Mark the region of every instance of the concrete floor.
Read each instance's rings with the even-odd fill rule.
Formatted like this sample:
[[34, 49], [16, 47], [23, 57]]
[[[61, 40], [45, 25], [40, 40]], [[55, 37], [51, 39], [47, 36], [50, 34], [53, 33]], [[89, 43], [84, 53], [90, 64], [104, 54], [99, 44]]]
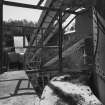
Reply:
[[29, 81], [27, 76], [25, 72], [26, 71], [13, 71], [11, 72], [5, 72], [5, 73], [0, 75], [0, 105], [38, 105], [39, 103], [39, 98], [36, 93]]
[[[26, 75], [25, 71], [12, 71], [10, 72], [6, 72], [0, 75], [0, 105], [69, 105], [70, 104], [67, 104], [72, 102], [70, 100], [73, 98], [70, 97], [68, 97], [68, 103], [66, 102], [65, 104], [65, 101], [61, 101], [60, 104], [59, 103], [58, 101], [62, 99], [62, 100], [65, 100], [65, 97], [67, 95], [69, 94], [69, 96], [74, 96], [73, 99], [74, 99], [78, 100], [77, 102], [81, 103], [81, 105], [102, 105], [100, 101], [97, 98], [92, 92], [90, 88], [87, 86], [81, 84], [69, 82], [65, 81], [60, 81], [66, 76], [56, 77], [55, 79], [53, 78], [50, 82], [48, 86], [46, 86], [42, 94], [41, 99], [39, 99], [39, 98], [32, 86], [30, 82], [29, 81], [27, 74]], [[74, 95], [80, 96], [83, 98], [78, 98]], [[55, 92], [54, 88], [55, 89], [56, 87], [56, 92]], [[63, 96], [64, 96], [63, 98], [60, 97]], [[59, 90], [60, 88], [60, 92]], [[76, 103], [75, 105], [77, 105]], [[70, 77], [71, 79], [71, 76]], [[56, 80], [57, 79], [59, 80]], [[66, 100], [67, 102], [67, 99]]]

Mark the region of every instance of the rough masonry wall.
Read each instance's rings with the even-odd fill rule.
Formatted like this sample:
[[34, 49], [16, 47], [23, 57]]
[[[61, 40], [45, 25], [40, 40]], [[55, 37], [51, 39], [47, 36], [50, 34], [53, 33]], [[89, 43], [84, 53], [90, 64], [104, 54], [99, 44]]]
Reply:
[[[95, 74], [95, 81], [98, 94], [98, 95], [100, 99], [103, 103], [104, 105], [105, 103], [105, 91], [104, 93], [105, 85], [105, 76], [103, 79], [103, 75], [105, 75], [105, 35], [103, 27], [105, 27], [105, 21], [98, 13], [97, 11], [97, 15], [94, 15], [93, 13], [93, 30], [94, 36], [93, 34], [94, 38], [94, 52], [96, 52], [95, 63], [96, 67]], [[95, 17], [97, 16], [98, 18]]]

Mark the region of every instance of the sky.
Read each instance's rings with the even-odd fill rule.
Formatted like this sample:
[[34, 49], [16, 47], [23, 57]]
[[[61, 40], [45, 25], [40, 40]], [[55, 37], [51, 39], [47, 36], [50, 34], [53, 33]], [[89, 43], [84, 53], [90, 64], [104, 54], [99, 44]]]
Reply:
[[[30, 9], [18, 7], [8, 6], [4, 5], [3, 8], [3, 19], [4, 21], [13, 20], [22, 20], [26, 19], [27, 21], [31, 21], [35, 23], [36, 22], [37, 22], [40, 16], [42, 11], [40, 10]], [[17, 2], [24, 3], [28, 4], [37, 5], [37, 3], [40, 1], [38, 0], [9, 0], [7, 1]], [[14, 43], [15, 47], [23, 47], [23, 37], [14, 37]], [[18, 53], [23, 54], [24, 53], [26, 49], [22, 48], [24, 49], [20, 48], [15, 48], [15, 52]], [[44, 5], [46, 1], [47, 0], [44, 0], [44, 1], [41, 6], [45, 6]], [[28, 43], [26, 40], [26, 45], [28, 45]]]
[[[23, 47], [23, 37], [22, 36], [20, 37], [15, 36], [14, 39], [14, 43], [15, 47]], [[26, 48], [15, 48], [15, 52], [17, 53], [24, 54], [26, 50]], [[28, 46], [28, 42], [25, 36], [25, 46]]]
[[[37, 22], [40, 16], [42, 11], [40, 10], [30, 9], [17, 7], [9, 6], [4, 5], [3, 8], [3, 20], [7, 21], [12, 19], [13, 20], [21, 20], [26, 19], [28, 21]], [[7, 1], [17, 2], [29, 4], [35, 5], [40, 1], [38, 0], [9, 0]], [[47, 0], [44, 0], [43, 4], [41, 5], [44, 5], [46, 1]]]
[[[37, 22], [42, 12], [41, 10], [31, 9], [24, 8], [18, 7], [8, 6], [4, 5], [3, 8], [3, 19], [4, 21], [13, 20], [22, 20], [26, 19], [27, 21], [31, 21], [35, 23], [36, 22]], [[36, 4], [40, 1], [38, 0], [9, 0], [7, 1], [18, 2], [27, 4], [38, 5]], [[22, 44], [23, 42], [21, 37], [15, 37], [14, 40], [14, 44], [19, 47], [20, 45], [22, 48]], [[67, 23], [68, 25], [68, 22], [75, 16], [73, 15], [69, 17], [63, 24], [64, 27]], [[23, 54], [24, 50], [25, 49], [20, 49], [18, 48], [17, 47], [16, 52], [20, 53], [21, 51]], [[45, 4], [46, 0], [44, 0], [44, 3], [43, 1], [42, 6]], [[71, 23], [69, 27], [70, 29], [71, 25]], [[69, 32], [68, 30], [67, 32]]]

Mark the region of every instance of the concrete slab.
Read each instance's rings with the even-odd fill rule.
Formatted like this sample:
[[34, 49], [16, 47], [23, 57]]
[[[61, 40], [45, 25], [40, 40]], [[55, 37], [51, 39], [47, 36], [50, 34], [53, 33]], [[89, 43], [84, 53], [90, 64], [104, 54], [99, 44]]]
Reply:
[[70, 75], [64, 75], [60, 76], [54, 77], [44, 89], [41, 97], [40, 105], [105, 105], [100, 102], [100, 101], [94, 94], [89, 86], [85, 84], [85, 80], [82, 75], [76, 79], [77, 78], [73, 79], [74, 78]]
[[0, 75], [0, 105], [39, 105], [39, 98], [36, 93], [28, 79], [28, 77], [26, 73], [24, 72], [26, 71], [13, 71], [11, 72], [5, 72], [4, 74]]

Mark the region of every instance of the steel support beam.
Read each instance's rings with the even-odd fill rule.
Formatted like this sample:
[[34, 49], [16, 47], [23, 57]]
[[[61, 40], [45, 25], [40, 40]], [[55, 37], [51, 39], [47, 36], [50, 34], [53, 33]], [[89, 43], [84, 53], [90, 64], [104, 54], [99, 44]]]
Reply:
[[54, 8], [47, 7], [35, 5], [27, 4], [15, 2], [7, 1], [3, 1], [3, 4], [6, 5], [18, 7], [26, 8], [33, 9], [46, 10], [55, 11], [59, 11], [60, 9], [60, 11], [69, 13], [73, 14], [77, 14], [79, 13], [71, 10], [67, 10]]
[[[26, 26], [22, 25], [8, 25], [4, 24], [3, 26], [4, 28], [7, 27], [14, 27], [25, 28], [34, 29], [38, 29], [39, 27]], [[39, 28], [43, 30], [43, 29], [47, 29], [45, 28], [41, 28], [43, 27]]]
[[0, 0], [0, 73], [2, 73], [2, 62], [3, 64], [2, 60], [2, 56], [3, 48], [2, 44], [3, 34], [3, 27], [2, 29], [3, 21], [3, 0]]
[[45, 0], [40, 0], [37, 5], [40, 6], [44, 1]]
[[[50, 10], [47, 10], [45, 16], [44, 16], [42, 21], [36, 33], [38, 33], [40, 31], [40, 27], [41, 28], [44, 21]], [[49, 7], [53, 7], [52, 6], [54, 2], [53, 0], [49, 6]], [[33, 43], [36, 38], [37, 37], [34, 37], [32, 43], [30, 44], [34, 44]]]
[[62, 23], [62, 11], [59, 11], [59, 22], [58, 20], [59, 24], [59, 71], [62, 72], [62, 66], [63, 68], [62, 63], [62, 48], [63, 36]]

